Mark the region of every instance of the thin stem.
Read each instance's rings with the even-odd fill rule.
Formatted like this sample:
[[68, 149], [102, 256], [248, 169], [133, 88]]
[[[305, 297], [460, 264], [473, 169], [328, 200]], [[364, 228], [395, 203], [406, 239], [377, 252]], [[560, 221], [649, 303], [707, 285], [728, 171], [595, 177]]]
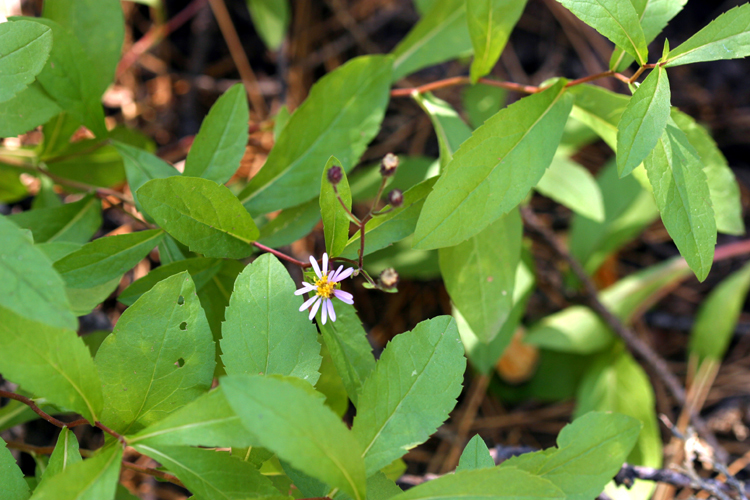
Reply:
[[52, 424], [60, 428], [66, 427], [67, 424], [55, 418], [41, 410], [32, 399], [9, 391], [0, 390], [0, 397], [15, 400], [25, 404], [42, 418]]
[[354, 215], [352, 211], [348, 208], [340, 195], [337, 188], [336, 184], [332, 184], [333, 189], [337, 199], [344, 210], [347, 214], [353, 221], [357, 221], [356, 223], [360, 222], [359, 218]]
[[253, 245], [260, 249], [270, 253], [281, 259], [289, 262], [304, 268], [312, 267], [310, 263], [305, 263], [283, 253], [264, 245], [257, 242], [253, 242]]
[[647, 66], [641, 66], [634, 74], [629, 80], [629, 84], [630, 82], [631, 84], [636, 81], [639, 76], [645, 71], [646, 67]]
[[379, 189], [370, 209], [367, 215], [372, 215], [376, 206], [379, 202], [381, 198], [387, 183], [388, 178], [383, 175]]
[[573, 80], [569, 81], [566, 85], [566, 87], [570, 87], [585, 83], [599, 79], [607, 77], [614, 76], [615, 72], [612, 70], [608, 71]]
[[95, 424], [96, 427], [109, 434], [117, 439], [125, 446], [127, 446], [127, 442], [124, 436], [111, 429], [99, 421], [98, 420]]

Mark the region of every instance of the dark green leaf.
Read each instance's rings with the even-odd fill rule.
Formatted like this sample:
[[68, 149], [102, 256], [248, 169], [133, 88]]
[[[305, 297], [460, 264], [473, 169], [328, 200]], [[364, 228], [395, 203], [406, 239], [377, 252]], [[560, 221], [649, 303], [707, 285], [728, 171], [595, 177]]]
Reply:
[[36, 243], [53, 242], [67, 242], [83, 244], [89, 241], [102, 224], [101, 209], [101, 202], [95, 195], [88, 195], [79, 201], [52, 208], [44, 208], [23, 212], [9, 216], [10, 220], [20, 227], [31, 230]]
[[0, 102], [8, 101], [29, 86], [45, 65], [52, 46], [52, 33], [49, 27], [26, 21], [16, 21], [0, 24]]
[[349, 399], [343, 381], [337, 372], [334, 363], [327, 346], [323, 343], [320, 352], [322, 359], [321, 365], [319, 370], [320, 377], [315, 385], [315, 390], [326, 396], [326, 405], [334, 411], [339, 417], [343, 417], [347, 410], [349, 405]]
[[24, 90], [20, 92], [12, 99], [0, 104], [0, 137], [14, 137], [24, 133], [44, 123], [62, 111], [55, 101], [46, 93], [39, 82], [34, 82]]
[[[0, 163], [0, 203], [14, 203], [19, 201], [28, 196], [29, 192], [27, 188], [20, 179], [19, 170], [6, 164]], [[0, 122], [2, 122], [2, 112], [0, 109]], [[40, 196], [37, 195], [34, 201]], [[40, 187], [40, 193], [43, 191]], [[33, 201], [32, 206], [33, 209]]]
[[289, 26], [290, 18], [290, 8], [288, 0], [247, 0], [248, 5], [252, 18], [254, 27], [268, 48], [272, 50], [278, 50], [281, 46]]
[[495, 466], [495, 462], [490, 454], [486, 444], [479, 434], [476, 434], [467, 444], [462, 453], [456, 471], [457, 472], [464, 470], [473, 470], [491, 468]]
[[0, 449], [0, 482], [3, 486], [3, 500], [25, 500], [29, 498], [30, 494], [29, 488], [25, 480], [23, 474], [11, 452], [7, 449], [5, 441], [0, 439], [1, 446]]
[[81, 248], [82, 244], [66, 242], [51, 242], [47, 243], [36, 244], [36, 247], [43, 251], [50, 261], [55, 262], [75, 251]]
[[602, 194], [596, 181], [587, 169], [564, 155], [556, 154], [553, 159], [551, 164], [538, 183], [535, 188], [540, 193], [569, 208], [576, 213], [593, 220], [601, 222], [605, 221], [605, 208]]
[[511, 33], [526, 6], [526, 0], [467, 0], [466, 5], [468, 28], [474, 50], [474, 59], [471, 66], [470, 75], [473, 83], [490, 73], [500, 57]]
[[[347, 210], [351, 211], [352, 203], [352, 195], [346, 175], [339, 160], [331, 155], [326, 164], [322, 174], [320, 195], [319, 199], [320, 211], [323, 220], [325, 243], [326, 249], [330, 257], [335, 257], [341, 254], [349, 238], [349, 232], [350, 218], [341, 203], [342, 200]], [[342, 178], [335, 188], [328, 179], [328, 172], [334, 166], [342, 168]]]
[[216, 274], [222, 266], [224, 261], [219, 259], [203, 258], [193, 258], [179, 261], [158, 267], [150, 272], [145, 276], [135, 281], [122, 292], [118, 295], [118, 300], [124, 304], [130, 306], [145, 293], [150, 290], [159, 282], [169, 277], [187, 270], [193, 280], [196, 290], [201, 290]]
[[114, 140], [113, 145], [122, 157], [128, 183], [137, 207], [141, 209], [137, 194], [138, 189], [149, 180], [180, 175], [176, 169], [156, 156], [140, 148], [134, 147]]

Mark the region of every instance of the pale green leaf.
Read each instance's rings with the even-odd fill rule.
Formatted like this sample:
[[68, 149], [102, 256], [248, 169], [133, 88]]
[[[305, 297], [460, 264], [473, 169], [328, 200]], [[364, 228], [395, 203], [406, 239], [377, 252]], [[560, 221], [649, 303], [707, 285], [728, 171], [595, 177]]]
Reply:
[[396, 81], [423, 68], [454, 59], [461, 55], [470, 53], [472, 49], [471, 39], [468, 31], [465, 0], [436, 0], [432, 8], [428, 11], [395, 48], [392, 53], [394, 57], [392, 81]]
[[490, 454], [486, 444], [479, 434], [476, 434], [466, 445], [460, 457], [456, 472], [464, 470], [473, 470], [491, 468], [495, 466], [495, 462]]
[[350, 399], [356, 405], [363, 384], [375, 367], [375, 360], [372, 353], [372, 349], [360, 320], [353, 306], [343, 304], [336, 304], [337, 321], [319, 325], [322, 336], [329, 351], [337, 371], [342, 380]]
[[288, 122], [291, 115], [288, 106], [284, 104], [279, 108], [275, 117], [274, 118], [274, 122], [273, 135], [274, 141], [277, 141], [279, 136], [281, 132], [285, 127]]
[[160, 230], [146, 230], [133, 233], [105, 237], [97, 239], [85, 245], [78, 250], [57, 261], [54, 266], [65, 282], [67, 287], [81, 289], [94, 287], [111, 281], [122, 276], [125, 272], [137, 265], [159, 243], [164, 233]]
[[[321, 187], [319, 201], [320, 210], [324, 229], [325, 247], [330, 257], [336, 257], [341, 254], [349, 238], [349, 231], [350, 219], [345, 209], [351, 211], [352, 203], [352, 195], [346, 175], [339, 160], [332, 156], [326, 162], [321, 179]], [[336, 191], [327, 176], [330, 169], [335, 166], [342, 168], [342, 178], [336, 187]]]
[[303, 389], [278, 378], [242, 375], [225, 377], [221, 381], [221, 385], [229, 402], [255, 440], [256, 444], [271, 450], [281, 459], [303, 472], [347, 493], [356, 500], [363, 500], [365, 496], [365, 470], [361, 446], [346, 426], [321, 400]]
[[69, 242], [82, 244], [88, 242], [102, 224], [101, 209], [101, 202], [95, 195], [89, 195], [76, 202], [66, 204], [58, 207], [42, 208], [11, 215], [9, 219], [20, 227], [31, 230], [34, 237], [35, 243], [54, 242]]
[[294, 295], [296, 287], [287, 270], [273, 254], [264, 254], [247, 266], [237, 278], [222, 327], [221, 348], [223, 352], [222, 358], [227, 374], [278, 374], [296, 377], [315, 385], [319, 377], [318, 369], [321, 362], [316, 328], [299, 309], [303, 299]]
[[471, 66], [470, 75], [473, 83], [490, 73], [497, 62], [512, 32], [526, 5], [526, 0], [467, 0], [466, 5], [468, 28], [474, 50], [474, 59]]
[[122, 314], [113, 331], [104, 341], [97, 352], [96, 366], [101, 378], [106, 402], [102, 419], [110, 427], [123, 434], [133, 433], [163, 418], [208, 390], [211, 386], [214, 369], [215, 347], [210, 329], [195, 292], [195, 287], [187, 272], [183, 272], [158, 283]]
[[[0, 163], [0, 203], [11, 204], [20, 201], [29, 196], [29, 191], [26, 185], [21, 182], [21, 178], [17, 169], [6, 164]], [[42, 182], [39, 191], [32, 202], [32, 208], [35, 208], [34, 203], [44, 195], [47, 191], [45, 184], [48, 185], [52, 181]], [[0, 123], [4, 119], [2, 116], [2, 109], [0, 109]], [[3, 106], [0, 103], [0, 108]]]
[[284, 210], [273, 219], [260, 228], [259, 244], [260, 243], [273, 248], [278, 248], [292, 243], [309, 234], [321, 218], [319, 203], [319, 199], [314, 199], [297, 206], [288, 208]]
[[0, 102], [6, 102], [28, 87], [43, 68], [48, 58], [52, 45], [52, 33], [49, 27], [26, 21], [17, 21], [0, 24]]
[[643, 30], [640, 23], [639, 17], [631, 1], [613, 0], [557, 0], [580, 19], [632, 56], [642, 65], [647, 62], [648, 54], [647, 44]]
[[114, 79], [116, 68], [122, 54], [122, 50], [125, 34], [125, 25], [122, 4], [116, 0], [86, 0], [64, 1], [58, 0], [45, 2], [42, 16], [57, 22], [68, 29], [77, 37], [90, 60], [96, 63], [94, 67], [96, 80], [97, 97], [101, 96]]
[[200, 177], [214, 181], [219, 184], [223, 184], [229, 180], [239, 167], [242, 158], [244, 154], [248, 138], [249, 122], [249, 111], [247, 97], [244, 85], [238, 83], [225, 92], [214, 104], [205, 118], [187, 156], [184, 173], [185, 176]]
[[233, 457], [228, 452], [186, 447], [161, 446], [155, 447], [141, 444], [134, 446], [138, 451], [149, 456], [159, 462], [182, 481], [195, 497], [205, 500], [221, 499], [232, 500], [287, 498], [274, 488], [271, 481], [250, 464]]
[[716, 361], [721, 361], [732, 338], [750, 286], [750, 265], [745, 265], [742, 269], [734, 273], [724, 280], [712, 291], [701, 305], [691, 332], [689, 350], [691, 354], [697, 356], [700, 360], [709, 359]]
[[40, 486], [57, 475], [64, 472], [71, 466], [83, 460], [79, 451], [79, 444], [75, 435], [69, 428], [65, 427], [61, 431], [59, 435], [53, 452], [49, 459], [48, 465], [40, 481]]
[[278, 50], [281, 46], [289, 26], [291, 14], [290, 9], [289, 0], [247, 0], [248, 5], [252, 18], [254, 27], [268, 48], [272, 50]]
[[8, 309], [27, 319], [32, 319], [52, 326], [74, 330], [78, 328], [78, 321], [71, 311], [69, 302], [66, 297], [64, 281], [54, 269], [51, 262], [42, 251], [35, 247], [24, 231], [14, 224], [6, 217], [0, 217], [0, 239], [3, 243], [0, 247], [0, 307]]
[[55, 262], [75, 251], [81, 248], [83, 245], [78, 243], [62, 242], [49, 242], [35, 245], [38, 248], [43, 251], [46, 256], [53, 262]]
[[613, 151], [617, 152], [617, 125], [630, 100], [627, 96], [610, 91], [598, 86], [584, 84], [571, 87], [569, 91], [576, 99], [570, 116], [582, 122], [594, 131]]
[[159, 282], [169, 277], [187, 270], [193, 280], [196, 290], [200, 291], [220, 270], [224, 261], [220, 259], [204, 258], [191, 258], [160, 266], [134, 282], [118, 295], [118, 300], [124, 304], [130, 306], [140, 297]]
[[478, 128], [488, 119], [502, 108], [505, 104], [507, 96], [507, 91], [503, 88], [482, 84], [477, 84], [466, 87], [462, 94], [462, 104], [468, 116], [469, 122], [474, 129]]
[[153, 154], [140, 148], [134, 147], [118, 141], [114, 141], [113, 145], [117, 150], [122, 158], [129, 187], [137, 207], [141, 209], [139, 200], [137, 194], [138, 189], [149, 180], [159, 178], [165, 178], [179, 175], [179, 171]]
[[564, 155], [556, 154], [549, 167], [535, 187], [536, 191], [554, 200], [575, 212], [594, 221], [603, 222], [605, 218], [605, 207], [601, 192], [595, 179], [587, 169]]
[[119, 476], [123, 451], [123, 447], [115, 445], [98, 453], [95, 457], [73, 464], [64, 471], [40, 484], [30, 499], [34, 500], [98, 500], [114, 498]]
[[262, 168], [239, 195], [240, 200], [253, 215], [257, 215], [294, 206], [318, 196], [319, 192], [319, 179], [326, 161], [332, 155], [341, 160], [345, 172], [352, 169], [367, 146], [379, 130], [389, 98], [392, 58], [385, 56], [364, 56], [353, 59], [322, 78], [313, 86], [306, 100], [292, 115], [280, 135]]
[[24, 133], [44, 123], [62, 111], [56, 102], [45, 91], [39, 82], [34, 82], [10, 100], [0, 103], [0, 137], [14, 137]]
[[94, 308], [105, 300], [117, 289], [122, 277], [120, 274], [108, 281], [97, 285], [84, 288], [66, 288], [66, 294], [71, 305], [71, 310], [78, 316], [83, 316], [89, 314]]
[[422, 94], [416, 93], [412, 95], [415, 100], [429, 116], [433, 125], [437, 136], [440, 153], [440, 159], [441, 171], [444, 171], [447, 166], [462, 143], [470, 137], [472, 133], [471, 129], [465, 124], [458, 114], [447, 102], [435, 97], [430, 93]]
[[630, 100], [618, 124], [617, 142], [618, 146], [617, 162], [619, 176], [623, 177], [630, 174], [648, 155], [653, 150], [666, 127], [670, 112], [670, 87], [666, 71], [663, 67], [657, 66], [637, 89]]
[[698, 62], [740, 58], [750, 56], [750, 4], [743, 4], [724, 13], [710, 23], [682, 44], [670, 51], [666, 61], [666, 66], [669, 67]]
[[253, 252], [252, 242], [257, 239], [259, 232], [252, 218], [228, 188], [206, 179], [183, 177], [171, 177], [166, 179], [153, 179], [142, 186], [137, 193], [144, 209], [173, 237], [194, 251], [202, 254], [206, 257], [227, 258], [245, 258]]
[[461, 391], [462, 376], [466, 366], [463, 349], [454, 320], [449, 316], [441, 316], [420, 323], [412, 331], [398, 335], [386, 346], [373, 372], [362, 387], [352, 430], [361, 444], [368, 476], [405, 454], [410, 449], [427, 440], [448, 417]]
[[475, 335], [484, 343], [492, 341], [506, 321], [512, 308], [516, 273], [521, 255], [521, 244], [523, 229], [520, 216], [517, 210], [513, 210], [461, 244], [439, 250], [440, 267], [447, 291], [456, 307]]
[[493, 116], [466, 141], [456, 153], [425, 202], [415, 233], [415, 249], [430, 249], [457, 245], [480, 231], [516, 206], [538, 182], [551, 162], [573, 103], [573, 97], [565, 91], [565, 82], [561, 81], [544, 91], [522, 99]]
[[7, 449], [5, 440], [0, 439], [0, 482], [3, 486], [0, 496], [3, 500], [25, 500], [29, 498], [30, 494], [29, 488], [25, 480], [23, 474], [11, 452]]
[[655, 199], [665, 226], [680, 252], [701, 282], [706, 278], [713, 262], [714, 249], [716, 242], [716, 224], [705, 173], [702, 169], [700, 158], [689, 142], [687, 137], [672, 120], [654, 149], [644, 161], [649, 180], [652, 185]]

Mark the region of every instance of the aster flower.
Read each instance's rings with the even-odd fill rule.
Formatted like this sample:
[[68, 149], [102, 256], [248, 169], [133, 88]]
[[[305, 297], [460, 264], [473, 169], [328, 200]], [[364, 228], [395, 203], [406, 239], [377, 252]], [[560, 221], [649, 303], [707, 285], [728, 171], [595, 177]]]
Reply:
[[336, 316], [331, 298], [335, 297], [343, 302], [347, 304], [353, 304], [353, 295], [339, 289], [339, 283], [343, 280], [349, 277], [353, 273], [354, 269], [350, 268], [343, 270], [343, 265], [339, 266], [337, 270], [329, 272], [328, 265], [328, 255], [324, 252], [322, 262], [322, 271], [317, 262], [311, 255], [310, 261], [317, 276], [314, 283], [303, 282], [302, 287], [295, 292], [295, 296], [310, 292], [315, 294], [300, 307], [300, 311], [310, 308], [309, 318], [311, 321], [321, 307], [322, 324], [326, 324], [328, 316], [334, 323], [336, 320]]

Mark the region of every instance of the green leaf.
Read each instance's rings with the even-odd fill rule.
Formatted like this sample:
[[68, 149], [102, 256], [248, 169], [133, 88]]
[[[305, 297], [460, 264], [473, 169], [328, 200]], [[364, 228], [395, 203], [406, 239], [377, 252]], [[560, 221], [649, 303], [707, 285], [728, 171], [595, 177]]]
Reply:
[[29, 498], [30, 494], [29, 488], [25, 480], [23, 474], [11, 452], [7, 449], [5, 440], [0, 439], [0, 444], [3, 444], [0, 448], [0, 482], [3, 486], [3, 500], [25, 500]]
[[337, 371], [342, 380], [347, 393], [356, 407], [359, 394], [364, 383], [375, 367], [375, 360], [373, 356], [371, 346], [354, 307], [346, 304], [336, 304], [337, 321], [319, 325], [322, 336], [329, 351]]
[[556, 499], [562, 499], [566, 498], [564, 493], [549, 481], [512, 467], [465, 470], [452, 474], [447, 474], [436, 479], [421, 484], [392, 498], [392, 500], [457, 500], [461, 499], [472, 500], [484, 499], [489, 500]]
[[617, 152], [617, 134], [619, 121], [631, 98], [624, 95], [615, 93], [598, 86], [585, 84], [572, 87], [568, 91], [575, 96], [575, 102], [570, 115], [591, 128], [613, 151]]
[[467, 0], [466, 5], [468, 28], [474, 50], [474, 59], [471, 66], [470, 73], [472, 83], [477, 83], [478, 79], [490, 73], [497, 62], [508, 40], [511, 33], [526, 6], [526, 0]]
[[472, 134], [471, 130], [463, 121], [455, 110], [446, 102], [435, 97], [430, 93], [422, 94], [416, 93], [411, 96], [430, 117], [437, 136], [440, 153], [440, 162], [441, 170], [443, 172], [452, 159], [454, 154], [463, 142], [467, 140]]
[[244, 500], [250, 498], [273, 498], [280, 499], [287, 498], [274, 488], [271, 481], [250, 464], [233, 457], [227, 452], [185, 447], [135, 445], [138, 451], [149, 456], [159, 462], [182, 481], [196, 498], [211, 499]]
[[103, 284], [121, 276], [140, 262], [156, 246], [163, 236], [163, 230], [146, 230], [133, 233], [105, 237], [97, 239], [85, 245], [80, 249], [68, 255], [55, 263], [55, 268], [60, 274], [69, 288], [90, 288]]
[[44, 89], [57, 103], [65, 111], [88, 128], [98, 139], [107, 138], [107, 130], [104, 123], [104, 114], [97, 86], [96, 65], [92, 63], [81, 44], [71, 30], [49, 19], [41, 18], [33, 18], [33, 22], [39, 23], [51, 29], [54, 41], [49, 57], [43, 70], [38, 74], [37, 79]]
[[716, 240], [716, 224], [705, 173], [703, 172], [700, 158], [689, 142], [687, 137], [672, 120], [654, 149], [644, 161], [649, 180], [653, 188], [655, 199], [665, 226], [680, 252], [696, 275], [699, 281], [703, 281], [711, 268]]
[[[349, 232], [350, 218], [341, 203], [342, 200], [347, 210], [351, 211], [352, 203], [352, 195], [346, 175], [339, 160], [331, 156], [326, 163], [322, 175], [319, 202], [324, 229], [325, 247], [330, 257], [335, 257], [341, 254], [349, 238]], [[334, 166], [342, 168], [342, 178], [334, 191], [334, 187], [328, 179], [328, 172]]]
[[315, 385], [320, 375], [318, 371], [321, 362], [316, 327], [298, 310], [303, 300], [294, 294], [296, 287], [287, 270], [276, 257], [270, 254], [264, 254], [247, 266], [234, 283], [234, 289], [222, 328], [221, 346], [223, 353], [222, 358], [227, 374], [278, 374], [296, 377]]
[[18, 384], [36, 396], [46, 398], [48, 402], [79, 413], [92, 423], [98, 420], [102, 409], [102, 397], [101, 384], [89, 351], [81, 339], [73, 330], [63, 329], [32, 321], [0, 307], [0, 371], [6, 379]]
[[666, 61], [666, 66], [669, 67], [699, 62], [728, 59], [743, 58], [750, 55], [750, 4], [744, 4], [728, 11], [718, 17], [682, 44], [670, 51]]
[[228, 258], [240, 259], [249, 256], [253, 250], [252, 243], [258, 238], [259, 232], [252, 218], [228, 188], [206, 179], [183, 177], [172, 177], [165, 179], [153, 179], [142, 186], [137, 193], [144, 209], [172, 236], [195, 252], [202, 253], [205, 257]]
[[742, 269], [734, 273], [724, 280], [712, 291], [701, 305], [691, 332], [689, 350], [691, 354], [697, 356], [700, 360], [709, 359], [717, 361], [721, 361], [732, 338], [750, 286], [750, 265], [745, 265]]
[[[23, 423], [38, 419], [38, 415], [30, 409], [30, 407], [18, 401], [12, 400], [0, 409], [0, 432], [6, 430]], [[49, 414], [59, 410], [49, 405], [42, 404], [43, 400], [37, 399], [37, 405], [45, 412]], [[17, 391], [22, 393], [25, 391]]]
[[125, 25], [122, 5], [116, 0], [74, 0], [45, 2], [42, 16], [52, 20], [69, 29], [77, 37], [91, 61], [97, 62], [94, 66], [96, 79], [95, 86], [98, 92], [95, 97], [101, 96], [114, 79], [116, 68], [121, 56], [125, 32]]
[[463, 349], [454, 320], [449, 316], [441, 316], [420, 323], [412, 331], [398, 335], [386, 346], [374, 371], [365, 382], [360, 395], [352, 431], [362, 445], [366, 468], [368, 476], [405, 454], [408, 450], [425, 441], [448, 417], [461, 391], [462, 376], [466, 366]]
[[563, 155], [557, 154], [553, 158], [552, 162], [536, 186], [535, 190], [569, 208], [575, 212], [594, 221], [603, 222], [605, 218], [605, 206], [600, 189], [596, 181], [589, 171], [573, 160]]
[[54, 242], [67, 242], [84, 244], [89, 241], [102, 224], [101, 207], [101, 201], [93, 194], [85, 197], [79, 201], [52, 208], [43, 208], [19, 213], [10, 216], [9, 219], [17, 225], [22, 228], [31, 230], [35, 243]]
[[514, 457], [504, 462], [501, 467], [514, 467], [548, 480], [565, 492], [567, 500], [586, 500], [597, 497], [607, 484], [617, 473], [636, 443], [642, 426], [641, 422], [631, 417], [614, 413], [592, 412], [582, 416], [563, 428], [557, 439], [557, 447], [537, 452]]
[[248, 5], [256, 31], [268, 48], [275, 51], [279, 50], [289, 27], [291, 14], [288, 0], [247, 0]]
[[220, 387], [202, 395], [159, 421], [143, 429], [133, 436], [128, 436], [128, 441], [131, 445], [142, 444], [157, 448], [170, 445], [216, 447], [248, 447], [253, 445], [253, 438], [245, 429], [240, 418], [229, 405]]
[[44, 123], [62, 111], [55, 101], [46, 93], [39, 82], [34, 82], [10, 100], [0, 103], [0, 137], [14, 137], [24, 133]]
[[123, 275], [119, 275], [104, 283], [84, 288], [75, 288], [67, 287], [66, 294], [71, 305], [71, 308], [75, 315], [82, 316], [89, 314], [94, 308], [109, 297], [117, 288]]
[[477, 233], [521, 202], [531, 188], [537, 184], [552, 160], [573, 102], [573, 97], [565, 91], [564, 80], [544, 91], [522, 99], [494, 115], [467, 140], [456, 153], [425, 202], [415, 233], [415, 249], [430, 249], [457, 245]]
[[354, 436], [334, 413], [324, 405], [323, 401], [301, 388], [277, 378], [241, 375], [224, 377], [221, 381], [221, 385], [230, 404], [241, 418], [246, 428], [253, 436], [257, 444], [271, 450], [280, 458], [306, 474], [325, 482], [334, 488], [339, 488], [356, 500], [363, 500], [365, 496], [365, 470], [361, 447]]
[[214, 369], [215, 347], [210, 329], [195, 292], [195, 286], [188, 273], [184, 272], [161, 281], [125, 311], [118, 321], [113, 332], [104, 341], [97, 352], [96, 365], [102, 381], [106, 404], [102, 419], [112, 428], [123, 434], [133, 433], [161, 419], [205, 392], [211, 387]]
[[276, 142], [281, 132], [285, 127], [288, 122], [291, 115], [288, 106], [284, 104], [278, 110], [274, 119], [273, 138]]
[[688, 115], [673, 109], [672, 117], [682, 131], [686, 134], [691, 145], [695, 148], [701, 159], [702, 168], [707, 177], [709, 190], [716, 220], [717, 230], [722, 233], [742, 236], [745, 232], [740, 194], [740, 189], [733, 172], [729, 166], [726, 159], [706, 129], [697, 123]]
[[490, 454], [486, 444], [479, 434], [476, 434], [467, 444], [462, 452], [456, 472], [464, 470], [476, 470], [480, 469], [493, 468], [495, 464], [494, 460]]
[[81, 455], [79, 451], [79, 444], [75, 435], [69, 428], [65, 427], [61, 431], [58, 437], [55, 448], [49, 460], [47, 468], [41, 478], [40, 486], [59, 474], [64, 472], [73, 465], [82, 461]]
[[160, 263], [166, 265], [178, 261], [196, 257], [196, 253], [190, 252], [186, 246], [178, 242], [167, 233], [158, 247]]
[[320, 352], [322, 359], [321, 365], [319, 370], [320, 376], [314, 388], [326, 397], [326, 405], [334, 411], [339, 417], [343, 417], [347, 411], [349, 406], [349, 399], [343, 381], [337, 372], [333, 360], [327, 347], [323, 341], [319, 339], [322, 343]]
[[191, 258], [160, 266], [134, 282], [118, 295], [118, 299], [121, 303], [130, 306], [145, 293], [150, 290], [159, 282], [169, 277], [187, 270], [193, 280], [196, 290], [201, 290], [219, 271], [222, 266], [224, 261], [220, 259], [202, 258]]
[[27, 21], [17, 21], [0, 24], [0, 102], [8, 101], [25, 89], [32, 83], [45, 65], [52, 46], [52, 32], [48, 27]]
[[118, 141], [114, 141], [113, 145], [117, 150], [122, 158], [128, 183], [135, 202], [139, 210], [142, 210], [137, 194], [138, 189], [147, 182], [152, 179], [163, 178], [180, 175], [176, 169], [156, 156], [142, 149], [131, 146]]
[[67, 112], [63, 112], [58, 115], [46, 123], [42, 126], [43, 142], [37, 148], [39, 158], [45, 161], [66, 154], [69, 147], [71, 147], [71, 139], [74, 133], [81, 127], [81, 123], [73, 118]]
[[[122, 159], [114, 146], [108, 145], [102, 147], [99, 140], [85, 140], [69, 144], [64, 154], [60, 159], [48, 160], [46, 164], [47, 170], [54, 175], [70, 180], [84, 183], [89, 185], [105, 187], [110, 187], [118, 185], [125, 181], [126, 177]], [[114, 129], [110, 134], [115, 134]]]
[[423, 68], [444, 62], [471, 52], [472, 44], [467, 25], [466, 5], [464, 0], [436, 0], [434, 4], [396, 47], [391, 54], [394, 56], [392, 81], [396, 81]]
[[244, 84], [238, 83], [225, 92], [214, 104], [203, 122], [186, 159], [184, 176], [200, 177], [214, 181], [219, 184], [223, 184], [229, 180], [239, 167], [242, 158], [244, 154], [248, 138], [249, 128], [249, 110]]
[[[6, 204], [15, 203], [27, 197], [29, 194], [27, 187], [21, 182], [18, 169], [11, 167], [6, 164], [0, 163], [0, 202]], [[44, 193], [43, 182], [40, 190], [33, 200], [35, 201], [40, 197], [39, 195]], [[3, 121], [2, 112], [0, 109], [0, 121]], [[34, 202], [32, 202], [32, 208], [34, 208]]]
[[451, 299], [480, 341], [488, 343], [497, 335], [508, 317], [513, 305], [513, 301], [516, 272], [521, 256], [521, 244], [523, 229], [520, 216], [517, 210], [513, 210], [461, 244], [455, 246], [440, 249], [439, 253], [441, 273]]
[[640, 65], [647, 63], [648, 53], [647, 44], [643, 30], [640, 23], [639, 17], [631, 1], [609, 0], [557, 0], [580, 19], [592, 27], [620, 48], [635, 58]]
[[507, 96], [507, 92], [504, 88], [481, 84], [467, 86], [462, 94], [462, 102], [472, 128], [478, 128], [488, 119], [502, 108], [505, 104]]
[[637, 89], [630, 100], [619, 122], [617, 140], [618, 147], [617, 164], [620, 177], [628, 175], [643, 161], [654, 148], [665, 129], [669, 118], [671, 93], [666, 71], [663, 67], [657, 66]]
[[320, 208], [318, 199], [313, 199], [295, 207], [291, 207], [284, 210], [273, 219], [260, 228], [259, 243], [263, 244], [272, 248], [278, 248], [292, 243], [309, 234], [321, 218]]
[[240, 199], [253, 216], [294, 206], [318, 196], [318, 183], [326, 160], [332, 155], [341, 160], [345, 172], [352, 169], [367, 146], [379, 130], [389, 98], [392, 59], [386, 56], [364, 56], [353, 59], [320, 79], [312, 88], [307, 99], [293, 114], [284, 128], [269, 155], [264, 166], [239, 195]]
[[122, 446], [113, 446], [108, 449], [102, 451], [94, 457], [72, 465], [63, 472], [40, 484], [30, 499], [34, 500], [97, 500], [114, 498], [119, 476], [123, 451]]
[[0, 217], [0, 239], [3, 243], [0, 247], [0, 308], [6, 308], [23, 317], [56, 327], [75, 330], [78, 326], [78, 321], [71, 311], [69, 302], [65, 296], [64, 281], [55, 270], [46, 255], [29, 241], [27, 234], [6, 217]]

